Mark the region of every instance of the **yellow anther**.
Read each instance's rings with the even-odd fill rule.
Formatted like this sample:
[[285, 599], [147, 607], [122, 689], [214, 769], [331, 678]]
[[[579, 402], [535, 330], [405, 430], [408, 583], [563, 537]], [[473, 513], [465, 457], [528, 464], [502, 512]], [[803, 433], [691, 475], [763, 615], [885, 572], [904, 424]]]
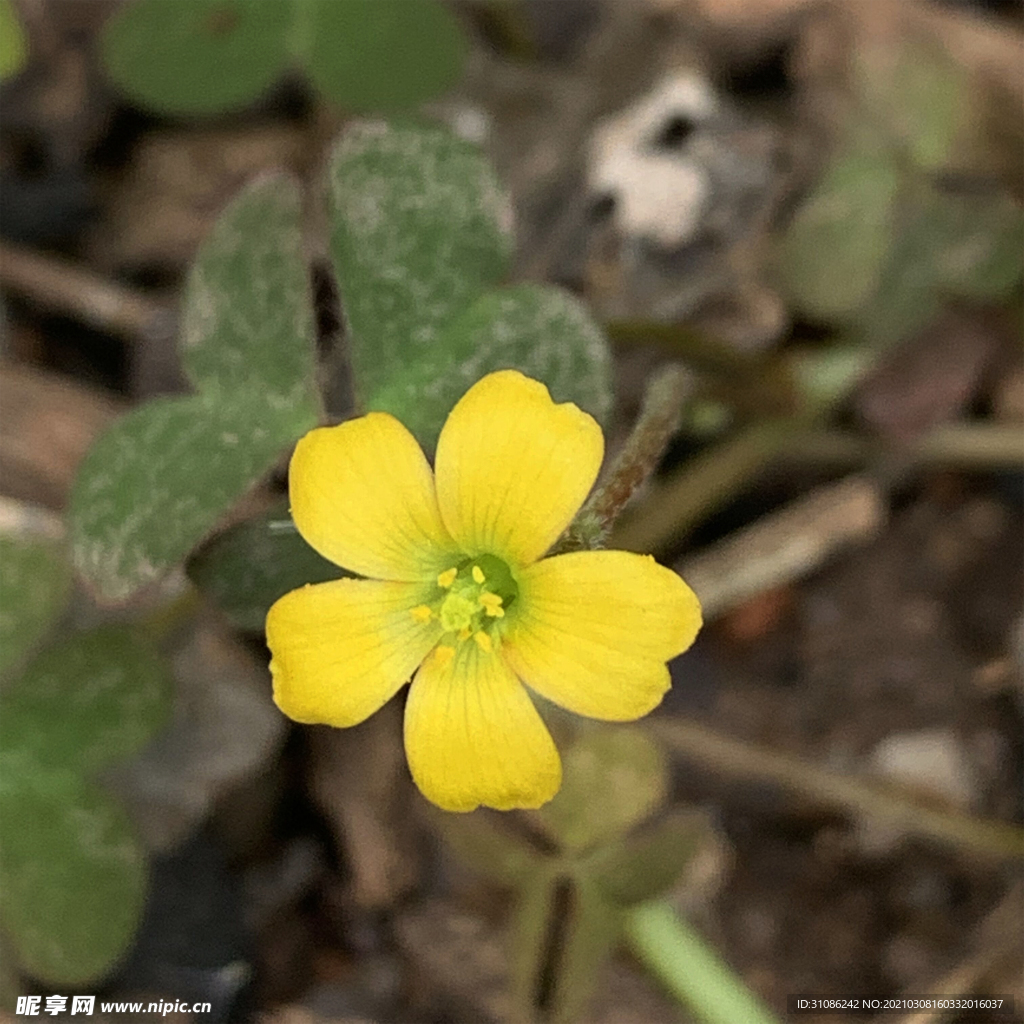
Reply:
[[483, 584], [485, 581], [485, 575], [478, 565], [474, 565], [472, 569], [472, 579], [478, 584]]
[[478, 599], [480, 605], [485, 611], [488, 616], [494, 618], [500, 618], [504, 616], [503, 601], [499, 595], [485, 591]]
[[457, 567], [453, 567], [439, 574], [437, 578], [437, 583], [439, 587], [447, 589], [451, 587], [457, 577], [458, 571]]
[[445, 645], [438, 645], [434, 651], [433, 657], [438, 667], [444, 667], [452, 660], [455, 654], [455, 648]]
[[416, 622], [423, 623], [427, 622], [432, 618], [433, 614], [432, 610], [426, 605], [421, 605], [411, 609], [410, 613], [412, 617]]
[[458, 634], [458, 639], [461, 641], [468, 639], [471, 634], [471, 630], [467, 627], [460, 630]]
[[480, 648], [482, 650], [487, 653], [491, 653], [493, 650], [492, 640], [488, 634], [482, 631], [478, 631], [473, 636], [474, 640]]

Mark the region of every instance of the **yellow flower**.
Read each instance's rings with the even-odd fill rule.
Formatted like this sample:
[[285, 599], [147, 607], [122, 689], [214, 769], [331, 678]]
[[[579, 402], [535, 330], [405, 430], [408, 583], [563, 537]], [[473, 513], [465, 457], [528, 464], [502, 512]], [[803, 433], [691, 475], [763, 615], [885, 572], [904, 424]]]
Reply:
[[433, 473], [415, 438], [391, 415], [375, 412], [337, 426], [315, 429], [299, 441], [289, 467], [293, 521], [306, 541], [328, 560], [368, 579], [343, 579], [294, 590], [275, 603], [266, 619], [275, 701], [295, 721], [348, 727], [367, 719], [414, 676], [405, 712], [405, 745], [413, 778], [426, 797], [446, 810], [536, 808], [550, 799], [561, 786], [561, 764], [553, 742], [523, 684], [545, 698], [583, 716], [618, 721], [637, 719], [656, 707], [671, 684], [666, 662], [689, 647], [702, 623], [697, 597], [678, 576], [649, 557], [620, 551], [586, 551], [541, 558], [571, 521], [595, 481], [603, 456], [603, 438], [597, 422], [571, 404], [555, 405], [545, 386], [514, 371], [500, 371], [475, 384], [453, 409], [439, 437]]

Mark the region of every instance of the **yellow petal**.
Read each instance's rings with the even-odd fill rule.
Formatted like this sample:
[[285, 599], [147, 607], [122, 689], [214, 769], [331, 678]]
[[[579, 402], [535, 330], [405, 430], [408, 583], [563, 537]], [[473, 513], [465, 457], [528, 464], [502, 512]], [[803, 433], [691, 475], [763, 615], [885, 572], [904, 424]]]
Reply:
[[416, 440], [400, 422], [386, 413], [372, 413], [333, 427], [314, 429], [298, 442], [289, 467], [289, 485], [292, 514], [300, 535], [322, 556], [353, 572], [385, 580], [415, 580], [433, 576], [450, 566], [455, 547], [439, 515], [432, 472]]
[[603, 435], [595, 420], [572, 404], [554, 404], [545, 385], [510, 370], [490, 374], [473, 386], [454, 407], [440, 434], [435, 461], [439, 506], [446, 526], [459, 545], [470, 554], [491, 553], [513, 565], [528, 565], [545, 553], [569, 523], [595, 482], [603, 455]]
[[647, 556], [619, 551], [589, 551], [556, 556], [523, 570], [519, 576], [519, 598], [511, 611], [502, 651], [511, 668], [532, 688], [551, 701], [581, 715], [608, 720], [632, 720], [649, 712], [659, 703], [671, 683], [666, 663], [691, 645], [701, 625], [701, 610], [695, 594], [676, 574]]
[[423, 584], [344, 579], [304, 587], [284, 595], [269, 610], [266, 627], [275, 702], [286, 715], [299, 722], [347, 727], [361, 722], [387, 702], [408, 679], [442, 634], [438, 622], [422, 622], [412, 611], [423, 602]]
[[442, 656], [430, 655], [413, 680], [405, 712], [405, 745], [413, 778], [426, 798], [448, 811], [471, 811], [481, 804], [501, 810], [540, 807], [556, 793], [561, 783], [561, 765], [554, 743], [524, 687], [509, 670], [498, 653], [488, 653], [475, 643], [462, 643], [453, 655], [441, 648]]

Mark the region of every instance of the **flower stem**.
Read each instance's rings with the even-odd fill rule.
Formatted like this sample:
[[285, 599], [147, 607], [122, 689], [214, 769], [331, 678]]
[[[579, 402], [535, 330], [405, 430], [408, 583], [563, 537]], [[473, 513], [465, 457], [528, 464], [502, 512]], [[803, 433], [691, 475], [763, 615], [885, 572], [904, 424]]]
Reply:
[[636, 907], [628, 913], [625, 924], [627, 940], [634, 953], [671, 993], [707, 1024], [778, 1024], [778, 1020], [744, 984], [703, 939], [665, 902], [653, 901]]
[[581, 517], [592, 517], [603, 531], [607, 531], [634, 493], [656, 468], [670, 439], [679, 428], [685, 402], [692, 389], [692, 375], [679, 364], [668, 364], [649, 381], [640, 415], [628, 439], [603, 480], [581, 511]]

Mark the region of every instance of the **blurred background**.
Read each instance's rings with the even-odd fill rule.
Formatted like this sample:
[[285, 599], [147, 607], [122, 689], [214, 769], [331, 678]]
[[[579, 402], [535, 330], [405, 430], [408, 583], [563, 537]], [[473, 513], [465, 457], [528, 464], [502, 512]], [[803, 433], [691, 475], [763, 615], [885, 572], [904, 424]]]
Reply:
[[[124, 622], [141, 622], [158, 640], [161, 668], [131, 647], [126, 679], [169, 678], [132, 701], [156, 709], [132, 741], [113, 729], [83, 761], [114, 810], [132, 895], [117, 868], [94, 876], [56, 810], [102, 797], [42, 784], [14, 754], [0, 763], [20, 795], [0, 804], [0, 910], [3, 1001], [53, 992], [211, 1003], [211, 1012], [169, 1019], [290, 1024], [568, 1020], [653, 1024], [715, 1019], [674, 998], [631, 933], [592, 924], [585, 899], [542, 866], [572, 843], [595, 806], [616, 820], [616, 850], [665, 882], [644, 894], [665, 900], [777, 1020], [791, 1019], [787, 995], [1006, 994], [1024, 1011], [1021, 862], [1024, 677], [1024, 351], [1021, 346], [1024, 167], [1024, 6], [1014, 0], [761, 0], [454, 0], [414, 38], [377, 37], [371, 3], [336, 0], [337, 33], [382, 72], [347, 72], [324, 24], [303, 68], [283, 54], [285, 1], [4, 0], [0, 12], [0, 635], [3, 688], [45, 688], [73, 658], [54, 644], [88, 629], [81, 679], [125, 643]], [[435, 815], [411, 785], [401, 747], [401, 699], [352, 731], [292, 726], [273, 707], [261, 629], [266, 603], [288, 588], [260, 576], [223, 601], [205, 555], [252, 551], [244, 525], [284, 495], [284, 467], [232, 514], [182, 572], [116, 610], [98, 604], [67, 568], [62, 517], [80, 461], [100, 433], [137, 402], [188, 391], [178, 352], [177, 306], [187, 268], [227, 201], [260, 171], [289, 169], [313, 190], [328, 146], [355, 117], [378, 114], [440, 123], [486, 152], [511, 199], [516, 222], [513, 281], [549, 282], [580, 296], [608, 337], [615, 395], [607, 434], [612, 455], [628, 435], [652, 375], [671, 363], [686, 369], [685, 405], [661, 466], [616, 524], [609, 546], [656, 553], [702, 596], [707, 623], [694, 648], [671, 666], [675, 686], [649, 723], [610, 742], [584, 734], [567, 763], [572, 813]], [[315, 246], [310, 261], [324, 392], [335, 415], [349, 414], [343, 296]], [[51, 872], [18, 837], [53, 817]], [[97, 917], [75, 895], [98, 886], [123, 913], [115, 925]], [[96, 957], [58, 963], [50, 920]], [[915, 1023], [987, 1019], [930, 1009], [883, 1018]]]

